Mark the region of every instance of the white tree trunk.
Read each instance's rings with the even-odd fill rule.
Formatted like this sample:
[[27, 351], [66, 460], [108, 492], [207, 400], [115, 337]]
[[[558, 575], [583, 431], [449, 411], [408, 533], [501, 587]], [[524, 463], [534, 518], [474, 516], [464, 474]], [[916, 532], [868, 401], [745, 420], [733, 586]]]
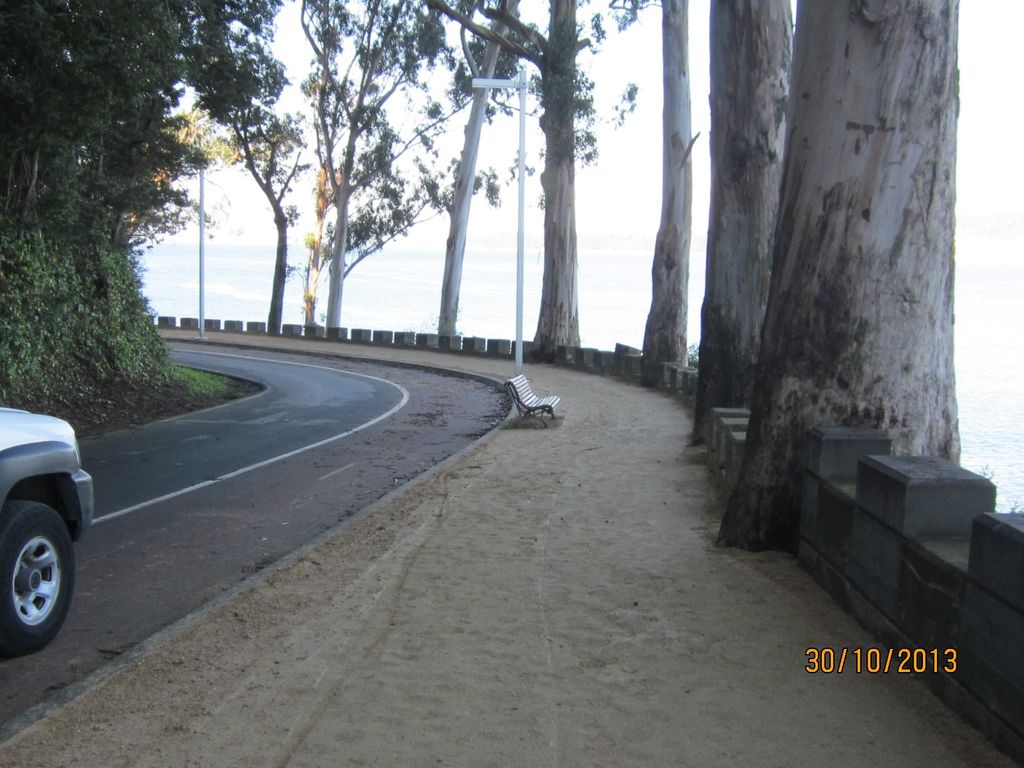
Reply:
[[691, 113], [688, 65], [688, 3], [684, 0], [662, 0], [663, 91], [663, 183], [661, 216], [652, 267], [652, 300], [646, 325], [642, 361], [642, 382], [653, 387], [661, 378], [661, 364], [668, 362], [685, 361], [687, 356], [687, 295], [692, 216]]
[[[490, 90], [478, 89], [473, 96], [470, 114], [465, 130], [465, 138], [458, 168], [446, 248], [438, 327], [439, 335], [455, 335], [456, 331], [463, 264], [470, 212], [476, 178], [476, 168], [481, 134], [490, 94]], [[480, 76], [490, 78], [494, 76], [501, 47], [495, 41], [487, 44]], [[508, 0], [507, 11], [514, 14], [518, 5], [518, 0]], [[491, 28], [498, 34], [504, 33], [504, 25], [495, 22]]]
[[720, 541], [738, 546], [795, 548], [798, 534], [800, 458], [807, 430], [815, 426], [844, 425], [878, 427], [890, 435], [898, 452], [958, 458], [959, 446], [953, 366], [953, 255], [956, 124], [958, 108], [957, 0], [850, 0], [799, 5], [784, 176], [769, 296], [755, 386], [746, 461], [722, 522]]
[[791, 0], [737, 0], [711, 3], [711, 132], [712, 186], [704, 298], [702, 309], [699, 374], [694, 421], [694, 439], [701, 442], [711, 407], [749, 406], [768, 291], [773, 241], [783, 161], [792, 40]]
[[326, 328], [341, 328], [341, 312], [345, 275], [345, 264], [349, 205], [351, 192], [347, 182], [347, 178], [335, 188], [335, 228], [329, 267], [329, 291], [326, 318]]

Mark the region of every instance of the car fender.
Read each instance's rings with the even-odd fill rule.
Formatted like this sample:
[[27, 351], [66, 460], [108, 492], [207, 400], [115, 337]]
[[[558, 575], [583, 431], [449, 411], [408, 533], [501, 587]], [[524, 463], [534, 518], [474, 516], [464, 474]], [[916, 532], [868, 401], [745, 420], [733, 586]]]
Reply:
[[55, 441], [42, 441], [16, 446], [0, 451], [0, 500], [6, 501], [12, 490], [21, 482], [38, 477], [52, 478], [62, 508], [57, 510], [68, 524], [73, 538], [77, 540], [91, 524], [93, 515], [93, 489], [91, 477], [80, 468], [79, 458], [74, 446]]

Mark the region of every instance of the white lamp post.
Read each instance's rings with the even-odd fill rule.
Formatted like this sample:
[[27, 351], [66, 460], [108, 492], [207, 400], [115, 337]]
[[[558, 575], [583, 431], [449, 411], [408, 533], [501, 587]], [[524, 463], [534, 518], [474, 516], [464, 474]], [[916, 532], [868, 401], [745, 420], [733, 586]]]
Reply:
[[204, 308], [205, 256], [204, 250], [205, 238], [205, 166], [200, 166], [199, 173], [199, 321], [198, 336], [199, 340], [205, 340], [205, 312]]
[[525, 243], [524, 224], [525, 200], [525, 117], [527, 84], [524, 64], [520, 64], [518, 78], [512, 79], [474, 78], [471, 85], [475, 88], [492, 88], [519, 89], [519, 110], [520, 114], [518, 167], [519, 189], [517, 249], [516, 338], [515, 357], [515, 374], [523, 373], [523, 304], [524, 280], [524, 247]]

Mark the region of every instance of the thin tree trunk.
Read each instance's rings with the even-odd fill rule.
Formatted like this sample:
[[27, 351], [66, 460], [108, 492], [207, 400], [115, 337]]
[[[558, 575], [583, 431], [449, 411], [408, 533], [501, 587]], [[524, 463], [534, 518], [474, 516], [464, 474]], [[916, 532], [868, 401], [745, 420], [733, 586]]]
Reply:
[[807, 430], [817, 425], [866, 426], [885, 430], [898, 452], [958, 459], [959, 445], [953, 364], [953, 252], [957, 98], [957, 0], [912, 0], [885, 2], [801, 3], [794, 50], [793, 104], [789, 115], [785, 167], [769, 297], [755, 384], [747, 458], [722, 522], [719, 539], [730, 545], [795, 549], [798, 535], [800, 458]]
[[308, 242], [308, 250], [303, 299], [304, 321], [305, 325], [316, 325], [315, 312], [317, 302], [321, 269], [324, 262], [323, 251], [323, 241], [327, 212], [330, 206], [326, 170], [322, 165], [318, 171], [315, 192], [315, 230]]
[[703, 442], [710, 408], [749, 406], [771, 272], [772, 244], [778, 207], [785, 139], [785, 113], [788, 97], [792, 39], [790, 0], [738, 0], [711, 4], [711, 131], [712, 187], [704, 301], [702, 308], [699, 373], [694, 422], [694, 441]]
[[334, 195], [336, 216], [329, 268], [329, 291], [326, 324], [327, 329], [341, 327], [341, 308], [344, 288], [346, 247], [348, 228], [348, 214], [351, 191], [347, 183], [347, 178], [336, 187]]
[[[463, 264], [471, 204], [475, 187], [477, 161], [482, 130], [490, 94], [489, 90], [477, 89], [473, 96], [470, 114], [465, 130], [465, 139], [458, 167], [453, 204], [450, 214], [450, 225], [446, 248], [438, 326], [438, 334], [451, 336], [456, 333]], [[494, 75], [501, 46], [491, 41], [486, 48], [480, 76], [491, 79]], [[509, 0], [507, 11], [514, 14], [518, 5], [518, 0]], [[504, 25], [497, 22], [490, 27], [498, 34], [504, 33]]]
[[551, 0], [550, 39], [544, 53], [542, 79], [544, 113], [541, 119], [541, 127], [545, 137], [545, 165], [541, 178], [544, 200], [544, 265], [540, 311], [530, 356], [539, 360], [552, 360], [559, 345], [579, 346], [577, 242], [575, 215], [575, 98], [576, 52], [578, 41], [576, 22], [576, 0]]
[[275, 203], [274, 208], [274, 215], [277, 232], [277, 239], [275, 265], [267, 327], [268, 332], [272, 335], [279, 335], [281, 330], [288, 255], [287, 248], [288, 219], [280, 203]]
[[692, 148], [690, 94], [688, 70], [688, 3], [684, 0], [662, 0], [663, 91], [663, 179], [661, 216], [652, 267], [652, 300], [646, 325], [642, 361], [642, 383], [653, 387], [661, 379], [661, 364], [687, 360], [687, 290], [691, 231], [692, 175], [690, 152]]

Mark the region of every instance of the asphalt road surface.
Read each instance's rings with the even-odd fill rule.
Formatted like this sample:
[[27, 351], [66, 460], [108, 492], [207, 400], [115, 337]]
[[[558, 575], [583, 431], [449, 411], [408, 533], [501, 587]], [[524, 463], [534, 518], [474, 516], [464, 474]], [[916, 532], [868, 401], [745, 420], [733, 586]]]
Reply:
[[95, 525], [76, 546], [77, 582], [69, 617], [55, 641], [37, 654], [0, 662], [0, 736], [45, 707], [63, 699], [77, 682], [170, 624], [339, 523], [381, 496], [469, 444], [504, 418], [507, 407], [503, 394], [481, 382], [436, 372], [314, 356], [177, 344], [172, 351], [179, 362], [259, 382], [265, 388], [260, 393], [219, 407], [81, 441], [83, 467], [94, 476], [96, 500]]

